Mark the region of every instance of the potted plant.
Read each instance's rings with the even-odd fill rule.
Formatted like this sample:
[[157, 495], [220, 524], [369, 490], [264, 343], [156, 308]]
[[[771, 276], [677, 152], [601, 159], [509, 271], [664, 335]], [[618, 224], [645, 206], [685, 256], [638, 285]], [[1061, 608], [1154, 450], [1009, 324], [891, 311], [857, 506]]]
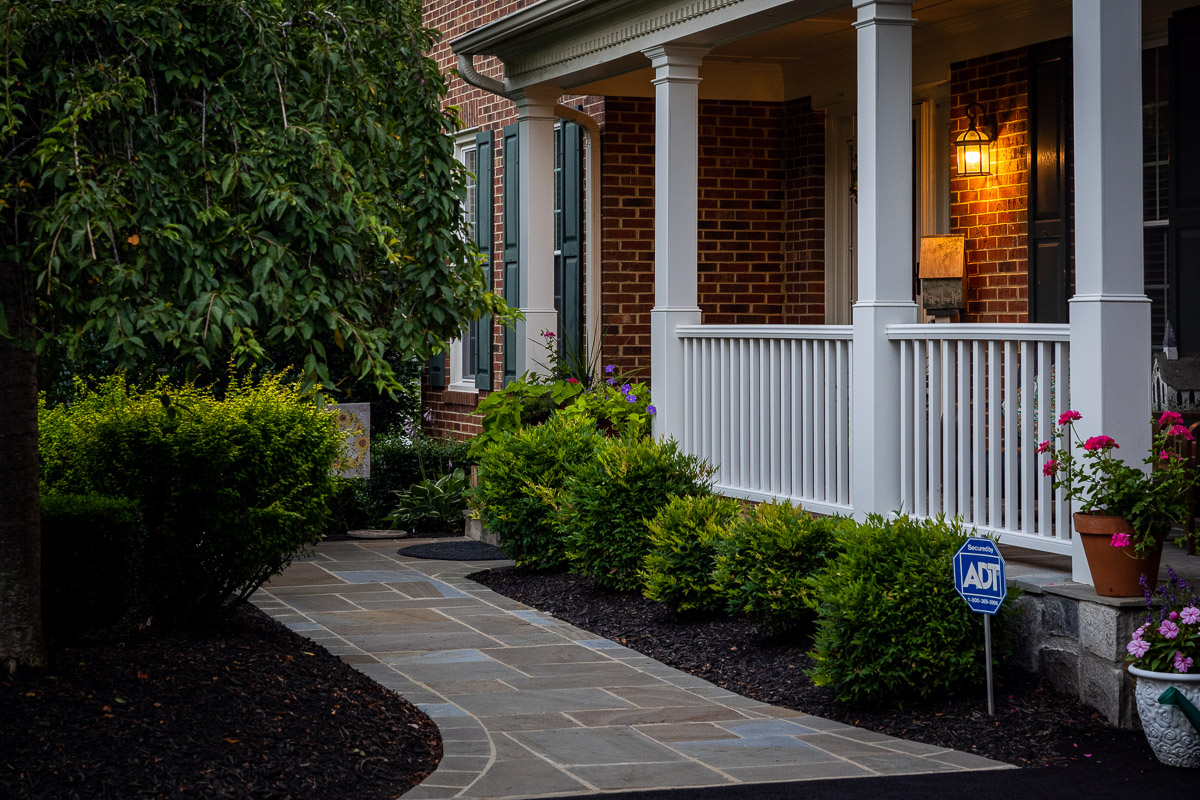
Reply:
[[1200, 599], [1187, 582], [1180, 580], [1173, 569], [1168, 568], [1168, 580], [1151, 590], [1151, 582], [1143, 578], [1142, 584], [1147, 605], [1146, 622], [1136, 630], [1127, 646], [1129, 671], [1137, 680], [1135, 695], [1139, 716], [1150, 745], [1160, 761], [1170, 766], [1200, 767], [1200, 660]]
[[[1105, 596], [1136, 596], [1141, 593], [1140, 578], [1143, 574], [1156, 581], [1162, 546], [1172, 526], [1183, 522], [1190, 512], [1187, 491], [1197, 480], [1178, 450], [1179, 443], [1193, 438], [1177, 412], [1165, 412], [1161, 417], [1149, 453], [1142, 462], [1150, 468], [1144, 471], [1119, 459], [1114, 455], [1120, 444], [1105, 434], [1082, 440], [1072, 424], [1082, 418], [1078, 411], [1069, 410], [1061, 414], [1051, 439], [1039, 443], [1038, 452], [1052, 456], [1043, 466], [1043, 475], [1053, 477], [1054, 489], [1064, 489], [1068, 500], [1079, 502], [1074, 518], [1076, 533], [1081, 537], [1097, 594]], [[1083, 453], [1076, 457], [1072, 441]]]

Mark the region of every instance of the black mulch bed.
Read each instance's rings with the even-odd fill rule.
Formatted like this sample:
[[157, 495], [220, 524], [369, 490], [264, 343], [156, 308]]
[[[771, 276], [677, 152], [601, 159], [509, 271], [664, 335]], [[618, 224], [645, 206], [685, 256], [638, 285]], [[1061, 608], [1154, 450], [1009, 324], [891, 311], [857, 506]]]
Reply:
[[400, 548], [397, 553], [406, 556], [424, 559], [462, 561], [475, 561], [504, 560], [506, 557], [498, 547], [481, 541], [473, 540], [460, 540], [412, 545]]
[[597, 588], [591, 579], [569, 574], [502, 569], [481, 571], [469, 577], [490, 589], [742, 695], [906, 739], [957, 749], [1024, 767], [1072, 765], [1150, 777], [1172, 773], [1175, 779], [1181, 771], [1160, 765], [1140, 732], [1111, 729], [1098, 712], [1058, 693], [1033, 675], [998, 676], [995, 692], [996, 717], [987, 715], [986, 690], [982, 685], [976, 695], [927, 702], [899, 709], [863, 710], [836, 703], [830, 690], [813, 686], [804, 673], [813, 663], [805, 653], [811, 647], [806, 633], [766, 638], [754, 625], [739, 619], [677, 620], [657, 604], [635, 594], [619, 594]]
[[250, 607], [218, 630], [183, 632], [131, 628], [61, 651], [49, 672], [0, 676], [0, 798], [354, 798], [360, 800], [395, 797], [432, 773], [442, 755], [441, 736], [425, 714], [313, 643], [294, 634]]

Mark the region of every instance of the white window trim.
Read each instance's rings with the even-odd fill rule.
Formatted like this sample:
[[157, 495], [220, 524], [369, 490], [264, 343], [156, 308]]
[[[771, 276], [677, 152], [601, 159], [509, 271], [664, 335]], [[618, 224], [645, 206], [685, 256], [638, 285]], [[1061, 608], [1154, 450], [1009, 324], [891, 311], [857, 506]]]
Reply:
[[[473, 374], [464, 378], [462, 369], [463, 339], [450, 340], [447, 364], [448, 368], [449, 382], [448, 390], [461, 392], [474, 393], [478, 392]], [[475, 143], [478, 127], [460, 132], [455, 139], [455, 157], [460, 163], [464, 161], [466, 151], [475, 149]], [[477, 185], [477, 191], [481, 190]]]

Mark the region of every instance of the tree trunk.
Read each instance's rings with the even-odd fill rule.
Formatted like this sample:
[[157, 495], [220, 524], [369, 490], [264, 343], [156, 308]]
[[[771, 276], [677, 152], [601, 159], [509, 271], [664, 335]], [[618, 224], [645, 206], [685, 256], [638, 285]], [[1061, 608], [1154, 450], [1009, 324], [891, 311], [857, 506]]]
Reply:
[[11, 672], [20, 666], [42, 667], [47, 663], [41, 621], [40, 513], [37, 437], [37, 405], [36, 356], [32, 348], [32, 332], [27, 322], [26, 303], [23, 281], [25, 270], [18, 264], [0, 262], [0, 300], [12, 338], [0, 336], [0, 668]]

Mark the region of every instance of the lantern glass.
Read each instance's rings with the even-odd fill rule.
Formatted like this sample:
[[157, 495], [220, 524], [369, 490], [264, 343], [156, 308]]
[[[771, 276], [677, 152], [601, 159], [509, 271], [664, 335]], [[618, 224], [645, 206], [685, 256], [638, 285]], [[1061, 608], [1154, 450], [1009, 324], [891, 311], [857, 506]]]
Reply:
[[978, 129], [976, 119], [982, 110], [978, 105], [973, 103], [967, 109], [969, 124], [968, 130], [959, 135], [955, 141], [957, 153], [957, 172], [961, 176], [991, 175], [991, 160], [990, 156], [991, 140], [988, 134]]

